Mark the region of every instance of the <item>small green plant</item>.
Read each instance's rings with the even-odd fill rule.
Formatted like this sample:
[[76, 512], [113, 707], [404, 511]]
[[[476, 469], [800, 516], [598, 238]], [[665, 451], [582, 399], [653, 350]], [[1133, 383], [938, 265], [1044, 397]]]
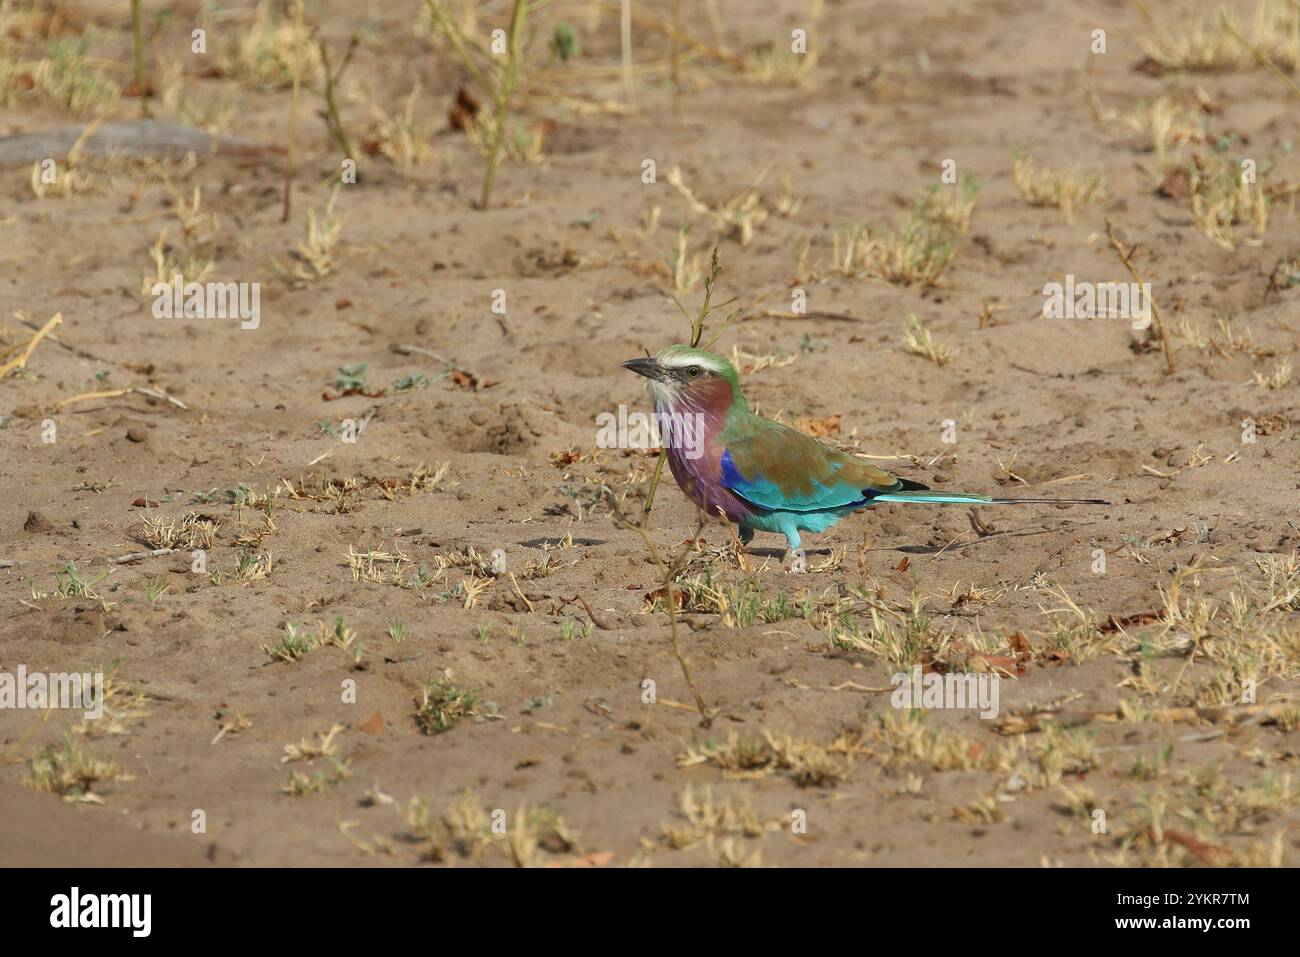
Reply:
[[76, 114], [99, 112], [113, 105], [120, 96], [120, 89], [109, 77], [91, 67], [88, 52], [88, 38], [84, 36], [76, 40], [52, 40], [48, 43], [46, 58], [38, 62], [30, 74], [32, 87], [45, 99], [58, 102]]
[[566, 614], [561, 626], [561, 640], [570, 641], [577, 639], [590, 639], [594, 627], [590, 622], [582, 623], [578, 622], [572, 614]]
[[508, 36], [506, 63], [499, 73], [491, 76], [474, 63], [463, 35], [453, 19], [444, 9], [440, 0], [427, 0], [433, 22], [449, 41], [473, 78], [490, 97], [495, 108], [491, 121], [486, 150], [486, 169], [480, 200], [480, 208], [488, 208], [504, 139], [511, 98], [519, 81], [523, 64], [522, 46], [523, 32], [528, 6], [527, 0], [514, 0]]
[[263, 646], [263, 650], [274, 660], [289, 662], [295, 662], [300, 660], [318, 645], [310, 636], [304, 636], [299, 633], [300, 626], [292, 622], [284, 621], [283, 628], [285, 634], [279, 644], [273, 647]]
[[350, 363], [339, 367], [334, 383], [335, 388], [342, 392], [348, 392], [354, 390], [364, 390], [366, 386], [367, 363]]
[[553, 55], [566, 62], [581, 54], [581, 46], [576, 31], [568, 23], [560, 22], [555, 26], [551, 41], [551, 50]]
[[358, 662], [361, 658], [361, 648], [355, 631], [347, 625], [343, 617], [338, 615], [332, 628], [328, 628], [322, 623], [318, 624], [316, 632], [309, 635], [300, 633], [300, 625], [289, 621], [284, 622], [283, 627], [285, 634], [279, 644], [274, 646], [263, 646], [263, 650], [275, 661], [294, 662], [301, 660], [306, 654], [319, 648], [330, 646], [339, 648], [348, 653]]
[[[527, 14], [532, 5], [526, 0], [512, 0], [504, 51], [489, 50], [462, 29], [447, 0], [425, 0], [432, 27], [448, 44], [473, 83], [490, 104], [490, 108], [479, 110], [468, 118], [465, 129], [484, 155], [486, 166], [479, 204], [481, 210], [489, 207], [497, 170], [503, 151], [508, 145], [507, 136], [512, 100], [522, 84], [528, 67], [524, 51]], [[576, 32], [566, 23], [556, 25], [549, 47], [550, 60], [568, 61], [580, 53], [580, 45]], [[540, 148], [540, 136], [515, 132], [513, 151], [527, 158], [533, 158]]]
[[362, 658], [362, 650], [357, 634], [354, 629], [347, 625], [342, 615], [337, 615], [332, 630], [327, 631], [322, 627], [320, 633], [319, 644], [323, 646], [331, 646], [339, 648], [351, 655], [354, 661], [360, 662]]
[[436, 380], [420, 373], [413, 373], [393, 381], [390, 387], [391, 391], [398, 392], [408, 391], [425, 388], [432, 384]]
[[478, 703], [477, 697], [470, 691], [453, 684], [448, 674], [428, 678], [416, 700], [415, 717], [421, 732], [427, 735], [439, 734], [451, 730], [465, 718], [476, 714], [475, 707]]
[[71, 561], [63, 562], [61, 572], [54, 572], [55, 583], [55, 593], [63, 597], [83, 597], [94, 598], [98, 597], [93, 590], [94, 585], [108, 577], [109, 571], [92, 579], [78, 572], [75, 563]]
[[58, 741], [46, 747], [30, 759], [23, 783], [32, 789], [58, 795], [68, 801], [88, 803], [103, 803], [91, 788], [101, 782], [130, 779], [122, 767], [110, 761], [102, 761], [94, 755], [87, 744], [79, 740], [70, 733], [65, 733]]
[[269, 552], [254, 552], [244, 547], [239, 556], [236, 572], [236, 578], [243, 583], [249, 583], [267, 578], [271, 573], [273, 566], [273, 561]]
[[[1270, 278], [1270, 288], [1275, 291], [1294, 288], [1300, 285], [1300, 255], [1280, 258], [1279, 259]], [[0, 428], [5, 428], [5, 417], [0, 417]]]
[[1166, 744], [1153, 756], [1149, 757], [1140, 755], [1136, 758], [1130, 771], [1130, 778], [1147, 781], [1158, 779], [1167, 770], [1174, 753], [1174, 744]]

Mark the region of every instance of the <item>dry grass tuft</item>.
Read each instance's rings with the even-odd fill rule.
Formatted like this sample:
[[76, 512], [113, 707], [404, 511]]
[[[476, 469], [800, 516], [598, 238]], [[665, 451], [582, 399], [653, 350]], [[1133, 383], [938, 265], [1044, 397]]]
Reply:
[[[1192, 156], [1180, 171], [1185, 178], [1185, 187], [1193, 217], [1206, 235], [1222, 248], [1233, 249], [1241, 242], [1234, 227], [1248, 223], [1254, 236], [1262, 236], [1266, 228], [1270, 204], [1265, 190], [1256, 183], [1248, 181], [1241, 163], [1231, 157], [1216, 153], [1205, 155], [1198, 153]], [[1172, 188], [1175, 194], [1183, 189], [1180, 182]]]
[[331, 274], [335, 267], [335, 248], [341, 234], [343, 219], [335, 210], [340, 188], [339, 184], [335, 184], [323, 209], [319, 212], [308, 209], [304, 237], [290, 255], [292, 262], [287, 267], [273, 260], [275, 267], [298, 287], [305, 287]]
[[1290, 357], [1283, 357], [1278, 359], [1272, 372], [1266, 375], [1257, 372], [1253, 373], [1253, 381], [1257, 387], [1270, 391], [1278, 391], [1287, 386], [1292, 381], [1292, 363]]
[[1233, 34], [1240, 35], [1263, 56], [1285, 72], [1293, 72], [1300, 63], [1300, 9], [1290, 0], [1258, 0], [1249, 28], [1245, 29], [1226, 11], [1213, 21], [1200, 20], [1178, 31], [1157, 29], [1155, 39], [1143, 39], [1142, 44], [1151, 66], [1166, 71], [1210, 73], [1248, 70], [1259, 64], [1256, 55]]
[[884, 749], [882, 760], [886, 767], [902, 767], [915, 764], [923, 764], [936, 771], [980, 769], [1006, 771], [1012, 768], [1016, 757], [1014, 748], [999, 744], [986, 744], [953, 731], [930, 727], [925, 724], [926, 712], [920, 709], [909, 709], [889, 712], [880, 716], [876, 739]]
[[742, 780], [757, 779], [784, 772], [800, 786], [830, 787], [846, 779], [855, 758], [863, 750], [861, 733], [849, 728], [825, 745], [787, 735], [779, 736], [763, 729], [761, 738], [742, 737], [733, 730], [722, 744], [707, 743], [687, 747], [677, 756], [677, 765], [683, 769], [709, 763], [722, 769], [724, 778]]
[[408, 179], [414, 167], [430, 161], [434, 154], [432, 142], [433, 124], [417, 119], [417, 104], [421, 91], [421, 85], [416, 80], [400, 113], [387, 114], [375, 103], [370, 104], [373, 123], [365, 142], [366, 149], [384, 156], [399, 166]]
[[354, 660], [360, 660], [361, 651], [355, 630], [346, 624], [343, 616], [339, 615], [331, 628], [321, 622], [314, 633], [303, 634], [300, 625], [286, 620], [283, 624], [284, 637], [277, 646], [262, 646], [262, 650], [274, 661], [291, 663], [300, 661], [310, 652], [323, 647], [336, 647], [351, 655]]
[[57, 795], [70, 802], [103, 804], [102, 799], [91, 790], [97, 785], [117, 780], [126, 781], [132, 779], [119, 764], [99, 759], [94, 755], [89, 745], [70, 734], [65, 734], [56, 742], [46, 747], [30, 759], [23, 783], [29, 788]]
[[1015, 186], [1032, 206], [1060, 208], [1068, 222], [1073, 222], [1075, 214], [1079, 208], [1102, 198], [1105, 193], [1104, 181], [1100, 172], [1089, 178], [1085, 178], [1049, 169], [1038, 169], [1031, 158], [1017, 150], [1013, 159], [1012, 175]]
[[821, 273], [860, 278], [878, 278], [897, 285], [930, 287], [937, 286], [954, 257], [956, 239], [969, 228], [977, 190], [974, 179], [966, 177], [956, 192], [945, 186], [933, 186], [917, 203], [910, 217], [890, 236], [877, 235], [865, 224], [832, 232], [829, 268], [809, 271], [807, 260], [810, 245], [806, 240], [800, 250], [796, 271], [801, 281], [819, 278]]
[[219, 73], [253, 89], [284, 89], [292, 86], [296, 67], [300, 64], [301, 76], [308, 82], [320, 73], [322, 66], [319, 50], [312, 37], [313, 28], [279, 12], [278, 5], [266, 0], [258, 0], [246, 22], [234, 28], [211, 28], [208, 35], [222, 38], [214, 54]]
[[747, 856], [742, 849], [746, 842], [761, 841], [768, 832], [779, 830], [783, 825], [779, 819], [763, 819], [744, 794], [731, 790], [723, 800], [715, 799], [712, 789], [707, 786], [698, 794], [688, 785], [679, 796], [675, 819], [660, 824], [660, 838], [663, 844], [673, 850], [686, 850], [704, 844], [719, 864], [727, 866], [756, 866], [761, 863], [761, 842]]
[[766, 85], [783, 85], [802, 88], [809, 84], [818, 64], [819, 56], [816, 39], [824, 6], [824, 0], [811, 0], [807, 18], [800, 18], [800, 26], [806, 30], [806, 50], [801, 53], [795, 53], [789, 41], [763, 44], [746, 56], [740, 67], [743, 76], [751, 82]]
[[103, 114], [112, 109], [121, 97], [120, 87], [108, 76], [91, 65], [88, 35], [77, 39], [65, 38], [49, 40], [43, 57], [34, 61], [20, 60], [0, 36], [0, 106], [8, 107], [26, 100], [62, 107], [77, 115]]
[[[760, 227], [773, 213], [788, 217], [796, 215], [802, 205], [802, 200], [791, 195], [788, 174], [783, 180], [783, 192], [774, 200], [765, 199], [758, 189], [766, 173], [761, 175], [748, 187], [716, 206], [711, 206], [700, 200], [685, 184], [679, 167], [673, 166], [665, 179], [684, 199], [690, 212], [705, 221], [710, 231], [709, 246], [722, 239], [734, 238], [743, 246], [749, 245]], [[685, 259], [685, 246], [678, 246], [677, 259]], [[684, 240], [685, 232], [678, 235]]]
[[137, 540], [153, 549], [171, 548], [188, 550], [213, 548], [219, 521], [199, 516], [196, 512], [191, 512], [178, 522], [174, 519], [161, 515], [146, 515], [142, 517], [143, 528], [136, 536]]
[[911, 328], [905, 333], [904, 348], [908, 353], [922, 357], [939, 366], [945, 366], [957, 355], [957, 349], [948, 342], [936, 343], [929, 332], [915, 314], [909, 313], [907, 318]]
[[435, 814], [423, 799], [413, 799], [406, 808], [405, 819], [423, 859], [438, 863], [450, 863], [458, 859], [481, 860], [489, 851], [515, 867], [535, 867], [566, 862], [557, 855], [570, 855], [578, 850], [577, 839], [560, 816], [548, 807], [534, 807], [522, 802], [516, 810], [512, 821], [507, 819], [503, 809], [489, 811], [468, 791], [441, 814]]

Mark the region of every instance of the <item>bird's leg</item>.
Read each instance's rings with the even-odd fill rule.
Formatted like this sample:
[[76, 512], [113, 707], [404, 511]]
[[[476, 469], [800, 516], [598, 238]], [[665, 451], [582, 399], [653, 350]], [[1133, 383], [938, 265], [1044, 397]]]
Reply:
[[788, 549], [787, 556], [790, 560], [790, 572], [794, 574], [802, 574], [806, 572], [806, 555], [801, 546], [797, 531], [792, 534], [787, 533]]
[[742, 549], [746, 548], [753, 540], [755, 533], [753, 528], [742, 524], [739, 528], [739, 539]]

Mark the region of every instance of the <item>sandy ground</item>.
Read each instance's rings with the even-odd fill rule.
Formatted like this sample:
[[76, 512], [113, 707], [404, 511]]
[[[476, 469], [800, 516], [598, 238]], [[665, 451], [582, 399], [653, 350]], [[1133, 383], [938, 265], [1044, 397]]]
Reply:
[[[1300, 863], [1297, 730], [1297, 384], [1261, 385], [1300, 345], [1300, 294], [1275, 267], [1300, 253], [1300, 224], [1288, 199], [1276, 202], [1263, 235], [1225, 250], [1200, 231], [1186, 201], [1159, 195], [1150, 138], [1121, 120], [1175, 85], [1213, 102], [1205, 122], [1280, 184], [1300, 179], [1291, 145], [1300, 104], [1262, 68], [1169, 78], [1138, 69], [1153, 28], [1124, 3], [828, 2], [814, 39], [820, 62], [802, 86], [756, 81], [703, 54], [687, 59], [679, 117], [666, 76], [664, 36], [637, 27], [637, 110], [621, 113], [617, 13], [571, 2], [537, 15], [536, 60], [557, 18], [577, 28], [583, 53], [553, 84], [570, 102], [531, 87], [517, 122], [554, 121], [536, 162], [503, 161], [490, 210], [476, 209], [484, 161], [446, 118], [462, 72], [407, 2], [379, 5], [344, 82], [343, 122], [361, 142], [374, 123], [363, 92], [394, 114], [418, 79], [415, 116], [433, 131], [431, 157], [410, 169], [362, 152], [360, 183], [340, 188], [330, 274], [309, 283], [285, 278], [310, 210], [321, 215], [340, 161], [309, 90], [300, 111], [300, 169], [290, 222], [280, 223], [283, 156], [217, 156], [175, 173], [178, 192], [217, 217], [187, 241], [173, 197], [155, 175], [119, 171], [74, 197], [32, 195], [30, 165], [6, 167], [0, 193], [0, 351], [24, 343], [57, 311], [64, 320], [0, 392], [0, 672], [111, 671], [110, 718], [85, 726], [70, 712], [0, 711], [0, 845], [4, 863], [327, 865], [423, 864], [1106, 865]], [[685, 575], [764, 602], [754, 623], [692, 589], [681, 613], [680, 642], [712, 721], [704, 727], [673, 651], [663, 578], [639, 533], [614, 522], [608, 496], [636, 515], [656, 460], [642, 451], [595, 449], [599, 412], [648, 409], [644, 386], [619, 363], [686, 337], [669, 263], [682, 225], [702, 265], [718, 233], [723, 271], [714, 296], [746, 309], [715, 346], [738, 355], [749, 402], [782, 419], [841, 417], [828, 439], [931, 486], [992, 493], [1107, 498], [1110, 507], [968, 510], [959, 506], [880, 506], [809, 540], [811, 574], [789, 575], [771, 535], [739, 563], [722, 526], [707, 525]], [[828, 274], [833, 231], [864, 222], [888, 234], [949, 160], [980, 183], [972, 220], [937, 288]], [[155, 319], [140, 285], [160, 230], [178, 259], [191, 247], [212, 259], [213, 280], [262, 283], [261, 321]], [[1043, 319], [1045, 282], [1128, 280], [1104, 233], [1107, 218], [1131, 247], [1169, 327], [1175, 367], [1126, 321]], [[227, 135], [283, 147], [291, 94], [216, 75], [186, 49], [198, 6], [181, 2], [154, 42], [182, 67], [188, 103], [234, 107]], [[1000, 669], [1000, 716], [891, 708], [890, 676], [916, 663], [930, 672]], [[1105, 176], [1106, 195], [1073, 214], [1029, 205], [1011, 180], [1017, 146], [1044, 167]], [[723, 43], [738, 55], [788, 39], [809, 17], [804, 2], [722, 2]], [[204, 574], [193, 573], [191, 549], [120, 565], [108, 559], [142, 550], [146, 519], [217, 522]], [[666, 180], [674, 165], [699, 199], [715, 207], [753, 182], [772, 213], [746, 244], [688, 205]], [[79, 6], [94, 29], [93, 53], [122, 86], [130, 79], [126, 3]], [[68, 750], [118, 769], [63, 799], [21, 786]], [[695, 531], [694, 509], [668, 478], [658, 491], [648, 536], [667, 556]], [[416, 703], [430, 678], [474, 696], [445, 733], [423, 734]], [[21, 95], [0, 112], [0, 137], [76, 122], [69, 109]], [[904, 349], [909, 312], [956, 354], [943, 366]], [[359, 8], [330, 1], [315, 16], [338, 57]], [[325, 641], [295, 661], [275, 660], [287, 626]], [[366, 363], [366, 393], [337, 397], [339, 367]], [[797, 286], [826, 317], [781, 318]], [[186, 408], [141, 393], [59, 402], [132, 385], [161, 390]], [[712, 38], [703, 5], [685, 4], [691, 34]], [[509, 574], [464, 564], [502, 548]], [[1040, 730], [1016, 711], [1056, 710], [1059, 723]], [[1185, 5], [1160, 5], [1159, 22], [1186, 26]], [[357, 442], [342, 442], [343, 419], [369, 419]], [[508, 21], [499, 3], [480, 18], [483, 33]], [[331, 757], [286, 752], [326, 737]], [[781, 216], [782, 176], [801, 207]], [[1097, 120], [1080, 85], [1088, 77], [1103, 109]], [[697, 282], [679, 296], [693, 313], [704, 293]], [[1107, 30], [1107, 52], [1088, 53], [1093, 29]], [[416, 372], [431, 381], [402, 391], [392, 383]], [[348, 560], [371, 550], [406, 562]], [[67, 588], [66, 562], [88, 586]]]

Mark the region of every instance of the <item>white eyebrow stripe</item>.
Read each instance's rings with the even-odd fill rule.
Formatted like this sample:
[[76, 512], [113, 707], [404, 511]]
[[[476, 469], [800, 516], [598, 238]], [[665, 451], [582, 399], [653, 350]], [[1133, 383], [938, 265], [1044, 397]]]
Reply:
[[716, 360], [690, 355], [673, 355], [661, 361], [663, 365], [669, 368], [683, 368], [695, 365], [699, 365], [717, 373], [721, 373], [721, 366]]

